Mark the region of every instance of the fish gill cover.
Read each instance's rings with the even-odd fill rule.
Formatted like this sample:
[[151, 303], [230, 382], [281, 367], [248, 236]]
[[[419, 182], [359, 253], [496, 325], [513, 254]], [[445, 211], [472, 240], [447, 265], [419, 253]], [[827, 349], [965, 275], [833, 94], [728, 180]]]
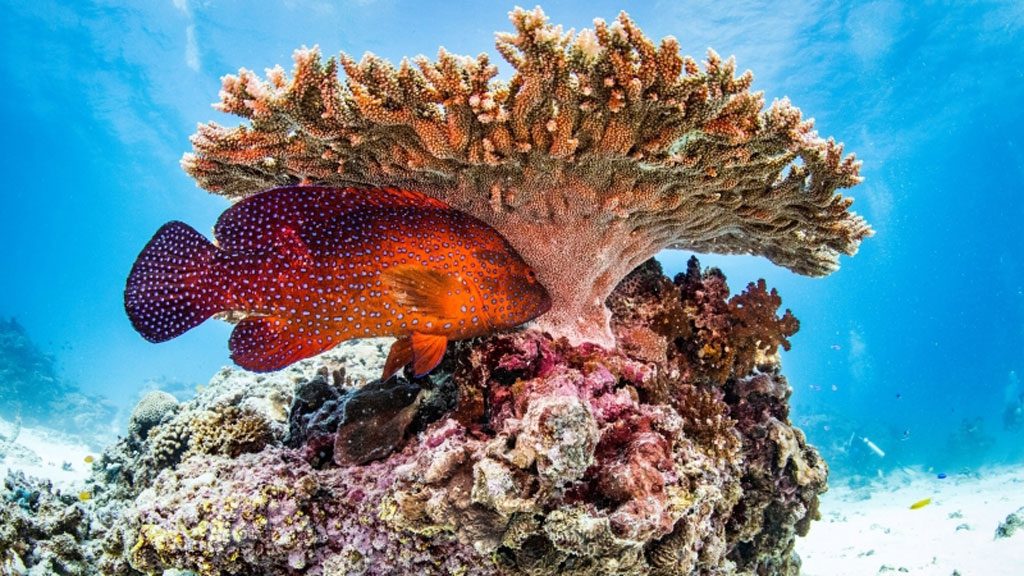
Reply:
[[236, 127], [205, 123], [192, 138], [194, 152], [183, 157], [182, 166], [208, 191], [237, 199], [271, 187], [298, 183], [395, 185], [423, 191], [490, 224], [514, 245], [552, 295], [553, 309], [538, 320], [541, 328], [576, 342], [613, 343], [605, 299], [630, 270], [665, 248], [715, 253], [760, 255], [801, 274], [820, 276], [837, 270], [839, 254], [853, 255], [871, 229], [837, 190], [858, 184], [859, 163], [831, 139], [822, 139], [786, 99], [765, 108], [762, 93], [750, 91], [752, 73], [735, 74], [734, 62], [709, 51], [703, 70], [669, 36], [656, 46], [623, 12], [612, 25], [595, 19], [595, 29], [572, 33], [550, 24], [541, 9], [516, 9], [509, 15], [517, 32], [497, 34], [497, 50], [517, 70], [509, 82], [496, 80], [497, 69], [485, 53], [473, 58], [440, 51], [436, 62], [421, 56], [395, 65], [368, 53], [359, 63], [343, 53], [324, 62], [317, 48], [296, 50], [291, 78], [280, 66], [268, 70], [264, 80], [248, 69], [224, 78], [218, 109], [250, 120]]

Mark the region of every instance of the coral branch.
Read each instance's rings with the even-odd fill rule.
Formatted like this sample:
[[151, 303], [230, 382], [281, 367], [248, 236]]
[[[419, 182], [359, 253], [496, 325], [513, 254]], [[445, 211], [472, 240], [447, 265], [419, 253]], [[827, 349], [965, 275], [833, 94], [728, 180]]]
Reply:
[[553, 310], [540, 320], [542, 327], [576, 341], [612, 342], [604, 299], [631, 269], [664, 248], [717, 253], [760, 255], [801, 274], [820, 276], [837, 270], [839, 254], [853, 255], [871, 229], [837, 190], [857, 184], [859, 163], [832, 140], [823, 140], [785, 99], [765, 109], [762, 94], [749, 92], [752, 74], [735, 75], [735, 63], [709, 51], [702, 71], [693, 59], [680, 55], [677, 41], [668, 37], [657, 46], [623, 13], [611, 24], [595, 20], [595, 29], [572, 34], [550, 24], [539, 8], [511, 12], [515, 33], [497, 34], [497, 50], [517, 71], [507, 83], [496, 80], [496, 69], [486, 56], [460, 57], [441, 51], [436, 61], [421, 58], [396, 66], [369, 54], [358, 63], [344, 54], [324, 62], [316, 48], [297, 50], [290, 80], [279, 67], [268, 71], [263, 81], [247, 69], [225, 78], [219, 108], [249, 120], [244, 126], [201, 125], [192, 139], [194, 153], [185, 155], [181, 164], [206, 190], [235, 199], [272, 186], [294, 183], [398, 185], [420, 189], [493, 225], [518, 249], [553, 295]]

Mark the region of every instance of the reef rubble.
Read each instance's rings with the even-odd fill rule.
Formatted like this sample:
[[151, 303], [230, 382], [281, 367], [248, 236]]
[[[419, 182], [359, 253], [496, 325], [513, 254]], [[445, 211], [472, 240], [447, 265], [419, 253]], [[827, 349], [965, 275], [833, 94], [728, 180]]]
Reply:
[[[687, 272], [669, 280], [653, 260], [633, 271], [608, 300], [620, 349], [574, 344], [531, 329], [452, 344], [441, 368], [423, 379], [373, 380], [384, 361], [388, 340], [359, 340], [270, 376], [225, 367], [194, 399], [179, 404], [164, 397], [142, 399], [131, 432], [97, 458], [83, 498], [12, 476], [0, 499], [0, 515], [20, 536], [0, 532], [0, 574], [47, 573], [133, 575], [182, 570], [198, 574], [334, 575], [351, 574], [799, 574], [800, 561], [793, 551], [796, 535], [806, 534], [826, 486], [827, 466], [788, 419], [789, 386], [779, 369], [779, 352], [799, 324], [762, 282], [732, 296], [722, 274], [691, 260]], [[70, 528], [54, 519], [76, 517]]]

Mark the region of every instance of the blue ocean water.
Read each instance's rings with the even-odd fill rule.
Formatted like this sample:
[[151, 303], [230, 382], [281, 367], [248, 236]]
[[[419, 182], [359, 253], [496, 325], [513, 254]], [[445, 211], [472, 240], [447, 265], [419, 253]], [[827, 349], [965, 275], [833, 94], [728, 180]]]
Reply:
[[[803, 323], [783, 364], [794, 390], [792, 416], [840, 475], [910, 465], [950, 471], [1024, 459], [1024, 426], [1007, 412], [1022, 402], [1024, 369], [1024, 141], [1024, 4], [1018, 2], [926, 3], [879, 0], [871, 2], [545, 2], [551, 20], [578, 29], [626, 9], [651, 38], [675, 35], [684, 51], [700, 58], [708, 47], [736, 57], [739, 68], [752, 70], [768, 101], [786, 96], [864, 162], [864, 183], [849, 192], [877, 232], [854, 258], [843, 258], [841, 270], [825, 279], [802, 278], [758, 258], [701, 256], [702, 264], [722, 267], [735, 291], [764, 276]], [[406, 55], [435, 54], [439, 45], [462, 55], [493, 51], [493, 32], [507, 29], [510, 4], [466, 2], [428, 3], [366, 0], [337, 3], [297, 0], [261, 4], [198, 2], [0, 2], [0, 77], [5, 95], [0, 101], [4, 174], [0, 231], [0, 318], [15, 318], [41, 351], [52, 356], [56, 377], [119, 407], [130, 407], [147, 386], [189, 390], [227, 363], [228, 325], [211, 321], [178, 339], [156, 347], [134, 333], [121, 307], [125, 276], [142, 245], [163, 222], [178, 218], [206, 231], [228, 203], [197, 188], [177, 165], [197, 122], [238, 123], [212, 110], [222, 73], [289, 65], [294, 48], [318, 43], [325, 54], [371, 51], [395, 61]], [[689, 253], [663, 253], [660, 258], [669, 274], [682, 270]], [[866, 437], [886, 453], [884, 459], [866, 447]]]

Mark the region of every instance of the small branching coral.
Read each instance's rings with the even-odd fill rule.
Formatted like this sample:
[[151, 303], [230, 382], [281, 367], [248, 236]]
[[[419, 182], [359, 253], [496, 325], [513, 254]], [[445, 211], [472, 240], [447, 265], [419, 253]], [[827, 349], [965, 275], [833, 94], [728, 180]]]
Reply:
[[669, 360], [686, 383], [705, 382], [721, 387], [728, 379], [747, 375], [756, 365], [776, 365], [778, 348], [790, 349], [789, 337], [799, 330], [799, 322], [788, 309], [780, 316], [775, 315], [782, 301], [775, 289], [768, 291], [764, 280], [749, 284], [744, 292], [729, 298], [730, 290], [721, 271], [714, 268], [702, 272], [697, 258], [691, 256], [686, 271], [670, 281], [662, 275], [661, 266], [654, 260], [648, 261], [628, 275], [607, 303], [615, 314], [612, 326], [623, 350], [635, 358], [648, 361]]
[[227, 128], [214, 123], [200, 125], [182, 165], [206, 190], [236, 199], [273, 186], [298, 183], [399, 185], [421, 190], [492, 225], [515, 246], [553, 296], [553, 308], [539, 323], [553, 334], [610, 345], [612, 341], [604, 299], [629, 271], [664, 248], [761, 255], [800, 274], [825, 275], [838, 268], [838, 254], [854, 255], [861, 240], [873, 232], [864, 220], [848, 210], [853, 200], [835, 192], [859, 182], [859, 164], [831, 139], [821, 139], [797, 109], [783, 99], [765, 109], [762, 93], [750, 92], [752, 74], [735, 75], [735, 64], [710, 50], [702, 70], [692, 58], [680, 55], [678, 42], [669, 36], [655, 46], [623, 12], [612, 25], [597, 19], [594, 29], [568, 33], [549, 23], [540, 8], [510, 13], [516, 32], [497, 35], [497, 50], [517, 71], [508, 83], [496, 80], [497, 69], [486, 55], [462, 58], [441, 50], [435, 62], [421, 56], [396, 66], [369, 53], [359, 63], [344, 54], [325, 62], [316, 48], [297, 50], [291, 78], [279, 67], [268, 70], [264, 80], [248, 69], [225, 77], [218, 109], [248, 119], [250, 124]]

